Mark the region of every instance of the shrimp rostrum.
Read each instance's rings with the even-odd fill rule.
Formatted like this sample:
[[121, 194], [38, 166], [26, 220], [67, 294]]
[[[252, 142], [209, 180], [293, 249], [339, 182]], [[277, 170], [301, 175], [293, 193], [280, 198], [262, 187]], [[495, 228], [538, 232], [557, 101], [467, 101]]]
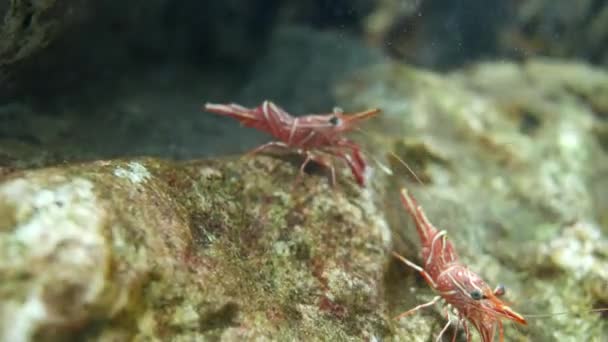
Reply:
[[[460, 261], [452, 244], [447, 238], [445, 230], [439, 231], [427, 218], [422, 208], [415, 199], [406, 189], [401, 189], [401, 198], [403, 205], [415, 223], [416, 229], [421, 242], [423, 267], [419, 266], [395, 253], [393, 255], [410, 267], [418, 271], [437, 295], [434, 299], [427, 303], [419, 305], [399, 315], [398, 320], [423, 308], [431, 306], [443, 299], [448, 304], [457, 312], [458, 318], [452, 339], [454, 342], [457, 328], [462, 325], [466, 334], [467, 341], [471, 341], [471, 337], [468, 324], [472, 324], [479, 333], [483, 342], [493, 342], [497, 329], [500, 342], [504, 341], [504, 330], [502, 320], [507, 319], [523, 325], [527, 324], [526, 319], [508, 306], [499, 298], [505, 294], [505, 288], [500, 285], [493, 289], [477, 274]], [[440, 332], [437, 341], [439, 341], [450, 325], [450, 319]]]
[[204, 106], [204, 110], [236, 119], [244, 126], [254, 128], [272, 135], [277, 140], [262, 145], [250, 152], [252, 154], [271, 149], [286, 149], [303, 155], [305, 159], [300, 168], [300, 175], [304, 172], [306, 166], [313, 161], [331, 170], [331, 180], [334, 185], [336, 179], [334, 167], [330, 157], [337, 157], [345, 161], [359, 185], [364, 186], [367, 166], [359, 145], [345, 137], [345, 133], [354, 129], [363, 121], [379, 113], [380, 109], [374, 109], [352, 114], [346, 114], [337, 108], [330, 114], [313, 114], [295, 117], [270, 101], [265, 101], [259, 106], [251, 109], [235, 104], [214, 104], [208, 103]]

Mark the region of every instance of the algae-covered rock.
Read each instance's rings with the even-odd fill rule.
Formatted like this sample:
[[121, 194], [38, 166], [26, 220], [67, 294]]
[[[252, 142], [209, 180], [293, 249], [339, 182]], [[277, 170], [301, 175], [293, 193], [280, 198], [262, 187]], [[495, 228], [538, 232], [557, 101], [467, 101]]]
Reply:
[[[374, 187], [361, 190], [343, 173], [338, 187], [332, 188], [324, 174], [314, 173], [295, 183], [297, 165], [268, 156], [249, 159], [179, 163], [148, 159], [102, 161], [10, 173], [0, 184], [0, 340], [13, 341], [74, 339], [79, 340], [165, 340], [188, 341], [205, 339], [340, 340], [368, 338], [378, 340], [393, 334], [393, 324], [388, 316], [383, 282], [392, 236], [378, 207]], [[397, 329], [411, 335], [430, 329], [421, 317]]]
[[[507, 297], [515, 309], [523, 313], [547, 314], [561, 312], [571, 313], [530, 320], [529, 328], [506, 328], [507, 339], [556, 340], [593, 340], [608, 335], [608, 327], [601, 314], [588, 312], [591, 308], [606, 307], [606, 257], [603, 251], [608, 231], [606, 216], [608, 209], [606, 177], [608, 158], [600, 128], [605, 124], [605, 101], [608, 97], [608, 73], [582, 64], [545, 60], [533, 60], [526, 63], [484, 63], [446, 75], [426, 72], [395, 64], [379, 66], [358, 74], [335, 90], [345, 106], [362, 107], [374, 105], [384, 109], [383, 120], [375, 122], [368, 135], [387, 152], [393, 152], [411, 165], [421, 183], [414, 180], [405, 167], [387, 154], [387, 162], [395, 174], [393, 183], [408, 186], [419, 199], [432, 222], [448, 232], [462, 258], [492, 284], [502, 283], [507, 286]], [[412, 244], [417, 240], [400, 207], [394, 184], [387, 193], [387, 210], [397, 247], [407, 257], [418, 260]]]

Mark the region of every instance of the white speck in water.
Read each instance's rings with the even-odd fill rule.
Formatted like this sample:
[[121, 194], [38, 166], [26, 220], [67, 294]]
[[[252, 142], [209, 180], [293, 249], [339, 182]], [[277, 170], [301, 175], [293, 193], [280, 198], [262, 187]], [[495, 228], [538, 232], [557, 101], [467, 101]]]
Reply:
[[580, 144], [580, 138], [576, 131], [569, 127], [563, 127], [560, 132], [559, 137], [559, 143], [562, 148], [569, 150], [578, 148]]

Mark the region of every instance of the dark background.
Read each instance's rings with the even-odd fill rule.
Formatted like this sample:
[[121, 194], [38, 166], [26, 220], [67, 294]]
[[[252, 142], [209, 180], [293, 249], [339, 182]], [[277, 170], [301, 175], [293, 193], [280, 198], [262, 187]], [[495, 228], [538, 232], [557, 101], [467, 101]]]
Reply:
[[204, 102], [238, 102], [248, 106], [255, 106], [265, 99], [272, 99], [294, 113], [326, 112], [336, 105], [332, 95], [333, 85], [345, 76], [370, 64], [395, 61], [443, 71], [461, 68], [478, 61], [507, 59], [520, 60], [537, 56], [576, 59], [603, 66], [608, 65], [608, 25], [600, 14], [608, 11], [608, 1], [529, 0], [525, 1], [478, 0], [441, 1], [437, 0], [311, 0], [307, 1], [249, 0], [199, 1], [193, 0], [160, 0], [106, 1], [84, 0], [0, 1], [0, 15], [4, 20], [0, 27], [0, 144], [17, 142], [49, 150], [78, 146], [79, 153], [97, 157], [145, 154], [184, 158], [240, 152], [268, 138], [250, 130], [242, 130], [237, 124], [199, 111]]

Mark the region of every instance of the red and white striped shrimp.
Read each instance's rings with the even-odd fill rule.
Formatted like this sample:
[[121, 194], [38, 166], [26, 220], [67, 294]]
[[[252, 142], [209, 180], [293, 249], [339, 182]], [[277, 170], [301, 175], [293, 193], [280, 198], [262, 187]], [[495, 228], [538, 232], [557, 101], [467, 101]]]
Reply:
[[336, 109], [330, 114], [313, 114], [295, 117], [270, 101], [264, 101], [260, 106], [251, 109], [235, 104], [214, 104], [208, 103], [204, 106], [204, 110], [236, 119], [246, 126], [268, 133], [279, 140], [261, 145], [249, 153], [257, 153], [267, 149], [275, 148], [288, 149], [304, 156], [305, 159], [300, 168], [300, 174], [302, 174], [307, 164], [312, 161], [328, 168], [331, 172], [332, 184], [335, 184], [335, 170], [331, 161], [327, 156], [334, 156], [340, 158], [346, 162], [360, 187], [364, 185], [367, 164], [361, 152], [359, 145], [345, 137], [344, 133], [355, 129], [360, 122], [379, 113], [380, 109], [374, 109], [352, 114], [344, 114], [341, 109]]
[[[414, 221], [422, 247], [421, 255], [425, 265], [421, 267], [394, 252], [393, 255], [406, 264], [419, 272], [428, 284], [438, 294], [430, 302], [420, 305], [397, 316], [397, 320], [411, 314], [420, 309], [434, 305], [442, 299], [456, 310], [458, 315], [458, 324], [455, 329], [462, 325], [466, 333], [467, 341], [471, 340], [468, 323], [472, 324], [479, 333], [483, 342], [493, 342], [497, 328], [500, 342], [504, 341], [504, 330], [502, 320], [507, 319], [527, 326], [527, 320], [499, 299], [505, 292], [504, 287], [499, 285], [494, 290], [478, 275], [461, 262], [452, 244], [447, 238], [447, 232], [443, 230], [439, 231], [427, 218], [422, 208], [404, 187], [401, 191], [401, 199], [405, 208]], [[437, 338], [437, 342], [450, 326], [449, 319]], [[455, 330], [451, 341], [455, 340], [456, 334]]]

